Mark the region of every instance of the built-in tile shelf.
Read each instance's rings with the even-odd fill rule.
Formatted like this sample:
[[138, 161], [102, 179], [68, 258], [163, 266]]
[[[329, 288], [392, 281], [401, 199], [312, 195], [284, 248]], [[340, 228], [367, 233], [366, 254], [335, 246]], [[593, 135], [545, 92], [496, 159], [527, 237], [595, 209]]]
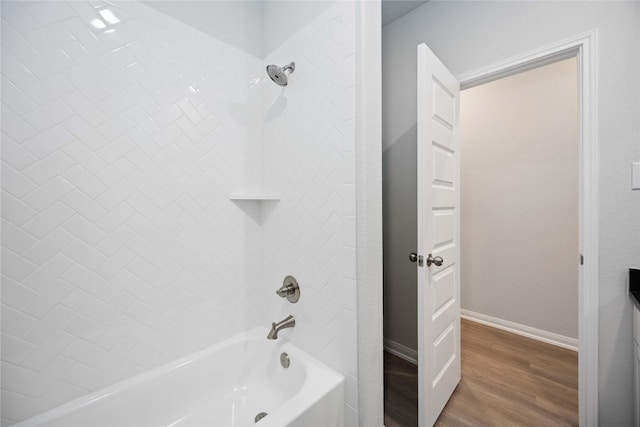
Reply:
[[275, 208], [275, 204], [280, 201], [280, 195], [276, 193], [258, 191], [253, 192], [239, 192], [228, 194], [229, 199], [249, 216], [258, 224], [262, 225], [271, 212]]
[[277, 193], [257, 192], [241, 192], [243, 193], [237, 192], [239, 193], [233, 193], [229, 195], [229, 199], [232, 200], [260, 201], [279, 201], [281, 196]]

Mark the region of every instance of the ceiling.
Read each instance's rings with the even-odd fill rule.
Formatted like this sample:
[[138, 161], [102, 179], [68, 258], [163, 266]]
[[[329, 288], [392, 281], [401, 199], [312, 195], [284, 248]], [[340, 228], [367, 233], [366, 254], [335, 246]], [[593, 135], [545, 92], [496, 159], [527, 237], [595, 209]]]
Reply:
[[426, 2], [426, 0], [382, 0], [382, 25], [385, 25], [406, 14]]

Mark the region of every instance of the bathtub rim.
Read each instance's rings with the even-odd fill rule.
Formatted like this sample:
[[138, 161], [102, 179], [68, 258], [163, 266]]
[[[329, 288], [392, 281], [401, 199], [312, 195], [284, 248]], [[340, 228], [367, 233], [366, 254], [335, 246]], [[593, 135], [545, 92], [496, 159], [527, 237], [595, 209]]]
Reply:
[[[111, 396], [145, 382], [162, 376], [172, 371], [206, 357], [219, 350], [236, 344], [253, 340], [266, 339], [266, 328], [260, 327], [256, 327], [237, 334], [212, 345], [137, 375], [75, 399], [12, 425], [14, 427], [37, 427], [87, 407]], [[296, 410], [292, 412], [285, 412], [283, 408], [279, 408], [264, 418], [263, 426], [278, 426], [293, 420], [310, 408], [321, 398], [332, 392], [335, 388], [344, 384], [345, 377], [316, 358], [288, 341], [274, 343], [282, 350], [299, 357], [307, 367], [307, 377], [300, 388], [286, 403], [292, 403]], [[317, 390], [313, 390], [314, 385], [312, 380], [317, 380], [320, 375], [324, 385], [322, 394]], [[309, 399], [309, 393], [313, 393], [318, 399]], [[308, 367], [312, 366], [313, 370], [309, 371]]]

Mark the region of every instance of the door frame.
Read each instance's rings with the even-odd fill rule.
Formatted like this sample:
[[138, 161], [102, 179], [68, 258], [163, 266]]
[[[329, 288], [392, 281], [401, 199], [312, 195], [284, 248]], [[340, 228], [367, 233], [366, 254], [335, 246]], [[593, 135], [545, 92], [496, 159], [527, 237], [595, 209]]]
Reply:
[[579, 377], [579, 422], [581, 426], [596, 426], [598, 421], [598, 290], [599, 252], [598, 248], [599, 194], [598, 186], [599, 178], [599, 147], [597, 133], [597, 29], [526, 53], [507, 60], [457, 77], [463, 90], [538, 67], [573, 57], [577, 58], [578, 66], [579, 142], [579, 252], [584, 258], [584, 262], [579, 269], [579, 294], [578, 298], [579, 312], [578, 361]]

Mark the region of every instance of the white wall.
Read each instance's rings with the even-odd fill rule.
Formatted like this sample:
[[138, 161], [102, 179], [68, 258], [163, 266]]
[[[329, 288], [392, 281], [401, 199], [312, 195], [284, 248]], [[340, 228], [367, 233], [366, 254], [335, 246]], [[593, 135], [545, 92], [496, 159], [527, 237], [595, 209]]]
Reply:
[[461, 309], [572, 338], [578, 339], [578, 105], [577, 59], [566, 60], [461, 91], [460, 102], [461, 188]]
[[[296, 327], [288, 333], [293, 342], [345, 375], [345, 409], [346, 425], [357, 425], [358, 396], [357, 391], [357, 363], [355, 247], [355, 166], [354, 87], [355, 81], [354, 2], [336, 2], [330, 4], [298, 31], [292, 34], [265, 58], [265, 63], [283, 64], [296, 61], [296, 71], [289, 76], [289, 86], [282, 88], [270, 82], [264, 87], [264, 153], [263, 186], [281, 194], [281, 200], [264, 210], [264, 276], [261, 282], [262, 293], [255, 293], [256, 302], [274, 301], [265, 311], [265, 324], [292, 314], [297, 318]], [[301, 300], [293, 306], [285, 300], [275, 301], [274, 289], [288, 273], [294, 275], [301, 285]], [[277, 2], [265, 4], [266, 27], [287, 27], [284, 22], [294, 17], [281, 12], [283, 4]], [[274, 35], [267, 31], [265, 42], [274, 46], [279, 39], [269, 40]], [[304, 15], [308, 16], [319, 7], [312, 2]], [[295, 10], [299, 13], [306, 3], [302, 2]]]
[[198, 29], [257, 58], [263, 59], [295, 34], [305, 28], [334, 2], [326, 0], [307, 0], [303, 1], [291, 0], [224, 0], [206, 1], [196, 0], [162, 1], [152, 0], [144, 3], [188, 25]]
[[379, 426], [384, 424], [383, 320], [380, 315], [383, 311], [382, 214], [382, 125], [381, 34], [381, 1], [357, 2], [355, 29], [356, 35], [356, 106], [356, 145], [355, 149], [356, 163], [356, 259], [358, 322], [358, 405], [360, 426]]
[[266, 58], [278, 48], [285, 44], [299, 32], [307, 30], [312, 23], [320, 15], [333, 5], [333, 1], [321, 0], [308, 0], [304, 1], [292, 0], [271, 0], [267, 1], [262, 1], [263, 5], [263, 30], [260, 39], [262, 51], [262, 58]]
[[221, 41], [231, 45], [257, 58], [264, 58], [263, 35], [264, 31], [263, 6], [267, 2], [260, 0], [226, 0], [204, 1], [199, 0], [161, 1], [154, 0], [142, 2], [190, 26], [206, 33]]
[[[251, 326], [265, 326], [291, 312], [298, 318], [297, 327], [281, 335], [308, 350], [347, 376], [347, 423], [354, 426], [357, 415], [355, 328], [354, 188], [353, 124], [353, 3], [331, 5], [282, 46], [281, 55], [300, 64], [284, 92], [266, 77], [264, 61], [139, 3], [74, 2], [2, 3], [2, 425], [8, 425], [216, 342]], [[267, 186], [282, 194], [281, 202], [267, 202], [260, 217], [259, 202], [230, 202], [228, 194]], [[294, 307], [274, 294], [286, 274], [296, 274], [302, 286], [301, 302]], [[101, 8], [110, 8], [122, 21], [99, 31], [89, 24]], [[289, 100], [282, 110], [270, 108], [281, 95]]]
[[[598, 52], [600, 173], [599, 348], [599, 413], [601, 425], [630, 425], [632, 421], [632, 357], [631, 306], [627, 295], [628, 267], [636, 263], [640, 256], [639, 194], [630, 190], [630, 162], [640, 157], [640, 124], [637, 120], [640, 114], [640, 83], [637, 78], [640, 73], [640, 4], [635, 2], [429, 2], [383, 28], [383, 157], [400, 144], [415, 154], [416, 90], [416, 45], [425, 41], [455, 75], [459, 76], [571, 36], [595, 29], [599, 30]], [[394, 211], [410, 229], [416, 226], [415, 211], [410, 205], [405, 211], [400, 206]], [[394, 250], [403, 256], [415, 249], [415, 239], [398, 243]], [[404, 185], [394, 186], [395, 191], [415, 192], [409, 179]], [[407, 159], [411, 154], [396, 155]], [[391, 173], [387, 162], [385, 174]]]

